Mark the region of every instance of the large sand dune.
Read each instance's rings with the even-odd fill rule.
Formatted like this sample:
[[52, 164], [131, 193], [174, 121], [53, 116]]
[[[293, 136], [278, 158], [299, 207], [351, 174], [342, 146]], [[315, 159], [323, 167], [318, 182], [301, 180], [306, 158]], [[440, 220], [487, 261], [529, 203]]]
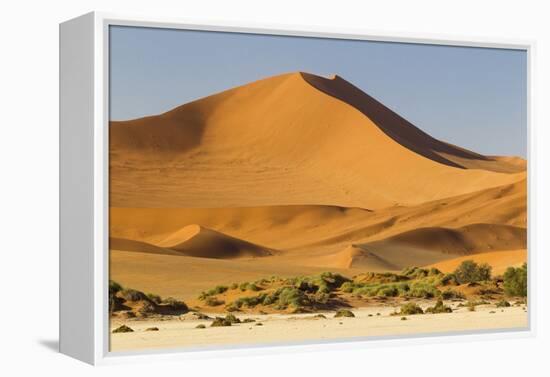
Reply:
[[526, 161], [518, 157], [484, 156], [433, 138], [373, 98], [338, 76], [329, 79], [305, 73], [292, 73], [265, 79], [185, 104], [164, 114], [123, 122], [110, 122], [110, 194], [111, 278], [141, 290], [187, 299], [214, 285], [254, 279], [272, 275], [295, 276], [328, 270], [344, 272], [348, 275], [365, 271], [392, 271], [411, 266], [437, 266], [443, 270], [455, 268], [465, 258], [488, 262], [499, 272], [509, 263], [516, 265], [524, 260], [526, 247], [527, 199]]
[[[298, 72], [265, 79], [189, 103], [161, 115], [123, 122], [110, 122], [111, 205], [115, 207], [233, 207], [295, 205], [313, 204], [378, 209], [394, 205], [412, 205], [516, 182], [524, 173], [500, 173], [493, 170], [510, 170], [505, 168], [469, 169], [466, 160], [477, 166], [508, 164], [435, 140], [339, 77], [330, 80]], [[462, 162], [451, 161], [459, 157]]]

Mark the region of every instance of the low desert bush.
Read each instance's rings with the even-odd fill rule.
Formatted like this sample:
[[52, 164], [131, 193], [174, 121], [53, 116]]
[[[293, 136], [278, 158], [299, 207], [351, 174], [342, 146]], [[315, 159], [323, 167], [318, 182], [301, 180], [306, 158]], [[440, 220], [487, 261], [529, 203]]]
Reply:
[[358, 283], [375, 283], [379, 284], [386, 283], [394, 283], [409, 280], [409, 277], [403, 275], [387, 272], [383, 273], [367, 272], [366, 273], [362, 273], [358, 275], [353, 278], [353, 282]]
[[133, 302], [138, 301], [144, 300], [149, 301], [148, 297], [142, 292], [134, 289], [124, 289], [120, 291], [120, 294], [125, 300]]
[[335, 313], [334, 318], [347, 317], [355, 317], [354, 313], [352, 311], [345, 309], [340, 309]]
[[453, 273], [446, 273], [441, 279], [441, 285], [458, 285], [460, 284], [455, 274]]
[[401, 306], [400, 310], [401, 311], [395, 314], [397, 315], [409, 315], [422, 314], [425, 312], [415, 303], [411, 302]]
[[424, 298], [428, 299], [440, 296], [441, 292], [434, 285], [422, 282], [417, 282], [410, 285], [410, 289], [406, 296], [417, 298]]
[[241, 323], [240, 319], [235, 316], [236, 315], [231, 314], [227, 314], [225, 318], [225, 320], [231, 322], [233, 324], [237, 323]]
[[215, 307], [213, 306], [219, 306], [225, 303], [224, 301], [219, 299], [215, 297], [209, 296], [204, 301], [207, 306]]
[[479, 265], [472, 260], [466, 260], [461, 263], [454, 272], [454, 274], [460, 284], [471, 283], [482, 281], [487, 281], [491, 279], [491, 266], [485, 263]]
[[509, 296], [526, 297], [527, 295], [527, 280], [528, 276], [527, 271], [527, 264], [524, 263], [520, 268], [509, 267], [505, 272], [503, 278], [503, 284], [505, 293]]
[[441, 292], [441, 298], [445, 300], [454, 299], [465, 299], [465, 297], [463, 293], [455, 290], [449, 289], [446, 290]]
[[429, 276], [438, 276], [442, 275], [441, 271], [435, 268], [426, 269], [417, 267], [409, 267], [402, 270], [401, 274], [411, 279], [415, 279], [416, 280], [425, 278]]
[[448, 306], [444, 304], [442, 300], [438, 300], [435, 305], [435, 306], [427, 308], [425, 312], [426, 313], [430, 313], [434, 314], [439, 313], [452, 313], [452, 309]]
[[110, 295], [114, 295], [120, 291], [124, 290], [123, 289], [123, 288], [120, 284], [115, 281], [111, 280], [109, 280], [109, 293]]
[[200, 301], [201, 300], [205, 300], [209, 297], [224, 293], [225, 292], [229, 289], [227, 288], [229, 287], [220, 285], [207, 291], [202, 292], [199, 296]]
[[153, 302], [157, 304], [161, 304], [162, 303], [162, 299], [161, 296], [155, 294], [149, 293], [146, 296]]
[[184, 302], [171, 297], [169, 297], [163, 300], [163, 304], [165, 304], [169, 306], [172, 310], [179, 311], [189, 311], [188, 307]]
[[499, 308], [510, 307], [511, 305], [508, 301], [504, 300], [500, 300], [500, 301], [496, 303], [496, 307]]
[[220, 327], [231, 326], [232, 324], [241, 323], [241, 322], [237, 317], [232, 314], [227, 314], [226, 317], [216, 317], [213, 321], [210, 326], [213, 327]]
[[149, 301], [145, 301], [141, 302], [139, 307], [136, 312], [143, 316], [148, 316], [146, 315], [154, 313], [156, 312], [156, 308], [155, 304]]
[[245, 291], [259, 291], [262, 289], [255, 284], [256, 283], [244, 282], [246, 283], [242, 283], [239, 285], [239, 289], [244, 292]]

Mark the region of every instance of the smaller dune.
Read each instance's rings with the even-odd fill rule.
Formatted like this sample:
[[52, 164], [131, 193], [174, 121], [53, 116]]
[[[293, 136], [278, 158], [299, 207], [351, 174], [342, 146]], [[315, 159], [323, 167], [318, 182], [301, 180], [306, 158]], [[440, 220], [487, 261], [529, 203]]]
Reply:
[[498, 251], [525, 249], [526, 242], [526, 228], [505, 225], [487, 224], [472, 224], [458, 228], [430, 227], [417, 229], [405, 232], [377, 241], [361, 244], [353, 244], [340, 251], [320, 257], [315, 260], [315, 265], [338, 268], [358, 268], [371, 271], [396, 271], [411, 266], [425, 266], [466, 255], [467, 256]]
[[430, 227], [417, 229], [409, 231], [378, 241], [365, 244], [374, 250], [385, 250], [391, 248], [399, 248], [405, 246], [446, 254], [456, 254], [461, 255], [502, 250], [508, 250], [521, 249], [525, 247], [527, 234], [525, 228], [507, 225], [489, 224], [481, 224], [472, 224], [458, 228]]
[[209, 229], [196, 224], [189, 225], [174, 233], [159, 243], [159, 246], [174, 250], [188, 256], [205, 258], [222, 259], [227, 259], [251, 257], [262, 257], [272, 255], [273, 250]]
[[338, 268], [360, 268], [375, 271], [390, 271], [400, 269], [398, 267], [379, 256], [357, 245], [351, 245], [332, 255], [322, 258], [321, 263], [324, 263], [324, 265]]
[[110, 250], [126, 251], [156, 254], [173, 255], [182, 255], [176, 251], [169, 249], [153, 245], [149, 243], [127, 239], [122, 238], [110, 237], [109, 242], [109, 246]]

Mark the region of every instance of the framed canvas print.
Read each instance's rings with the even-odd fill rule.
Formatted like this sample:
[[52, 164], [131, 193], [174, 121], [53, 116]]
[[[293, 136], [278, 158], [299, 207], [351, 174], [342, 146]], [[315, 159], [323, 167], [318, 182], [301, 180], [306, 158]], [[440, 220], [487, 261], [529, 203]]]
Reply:
[[92, 13], [60, 24], [61, 307], [60, 351], [90, 363], [148, 358], [247, 352], [375, 345], [385, 342], [417, 342], [429, 336], [446, 339], [528, 335], [533, 332], [530, 277], [534, 251], [529, 248], [529, 188], [530, 43], [438, 39], [337, 30], [251, 28], [241, 25], [205, 25]]

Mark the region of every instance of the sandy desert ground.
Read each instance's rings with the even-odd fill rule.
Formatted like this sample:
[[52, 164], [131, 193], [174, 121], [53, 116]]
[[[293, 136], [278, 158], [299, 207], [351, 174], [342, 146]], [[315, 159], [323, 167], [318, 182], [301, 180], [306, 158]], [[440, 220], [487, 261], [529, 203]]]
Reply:
[[[448, 273], [466, 259], [491, 265], [496, 276], [508, 267], [522, 265], [527, 259], [527, 161], [515, 156], [485, 156], [435, 139], [339, 76], [328, 78], [297, 72], [260, 80], [179, 106], [167, 113], [128, 121], [110, 122], [110, 278], [127, 287], [193, 303], [201, 292], [218, 285], [276, 276], [285, 277], [313, 275], [329, 270], [349, 277], [366, 272], [396, 272], [411, 266], [434, 267]], [[462, 321], [422, 319], [396, 324], [393, 318], [365, 322], [365, 335], [461, 330], [516, 326], [525, 319], [513, 316], [494, 323], [482, 313], [455, 313], [464, 317]], [[202, 334], [177, 341], [176, 321], [172, 332], [162, 332], [142, 338], [161, 336], [151, 346], [200, 344]], [[266, 335], [250, 341], [276, 341], [276, 326], [293, 322], [272, 320], [266, 328], [250, 330]], [[306, 322], [302, 339], [318, 336], [317, 322]], [[325, 335], [336, 338], [349, 336], [346, 325], [337, 325]], [[143, 335], [124, 334], [120, 349], [134, 348], [129, 343]], [[222, 330], [249, 340], [239, 329]], [[230, 336], [221, 334], [220, 343], [231, 342]], [[135, 348], [150, 346], [137, 340]]]
[[[129, 333], [112, 334], [110, 342], [112, 352], [145, 349], [174, 348], [178, 347], [197, 348], [226, 345], [245, 345], [301, 342], [314, 341], [356, 339], [360, 337], [403, 336], [415, 334], [421, 335], [440, 333], [469, 332], [481, 329], [491, 330], [521, 328], [528, 328], [528, 315], [522, 307], [513, 307], [501, 309], [488, 305], [479, 308], [474, 312], [470, 312], [465, 308], [456, 308], [456, 312], [451, 313], [407, 316], [407, 320], [401, 320], [402, 316], [391, 316], [396, 308], [386, 307], [372, 307], [356, 309], [354, 318], [333, 318], [333, 313], [324, 313], [327, 318], [316, 318], [314, 314], [275, 314], [263, 315], [259, 314], [239, 316], [243, 319], [250, 318], [257, 322], [238, 324], [230, 327], [210, 328], [208, 320], [188, 320], [172, 319], [168, 320], [124, 321], [116, 320], [112, 321], [112, 329], [123, 323], [128, 324], [135, 332]], [[152, 327], [157, 327], [159, 331], [145, 331]], [[206, 328], [195, 328], [200, 324], [204, 324]]]

